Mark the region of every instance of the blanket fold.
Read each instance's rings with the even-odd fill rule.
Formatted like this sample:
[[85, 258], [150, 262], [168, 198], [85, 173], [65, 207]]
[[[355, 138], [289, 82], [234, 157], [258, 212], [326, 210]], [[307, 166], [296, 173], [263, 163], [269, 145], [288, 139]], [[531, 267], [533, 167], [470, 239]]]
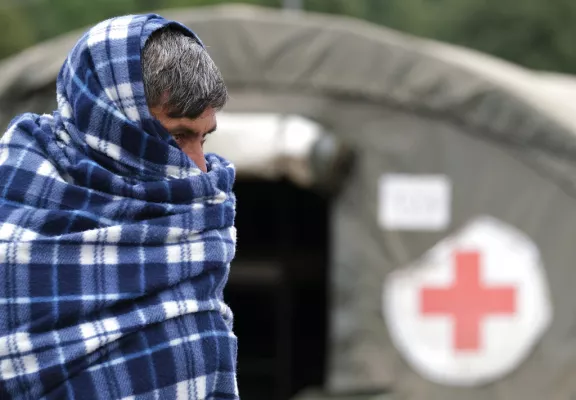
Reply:
[[79, 40], [62, 67], [57, 83], [58, 110], [50, 115], [23, 114], [12, 121], [0, 142], [0, 399], [239, 399], [236, 382], [236, 339], [232, 331], [232, 314], [223, 300], [223, 290], [235, 251], [235, 200], [232, 190], [235, 172], [231, 164], [216, 155], [206, 155], [208, 172], [203, 174], [150, 114], [145, 97], [140, 60], [141, 51], [151, 33], [167, 25], [177, 25], [184, 33], [196, 37], [194, 33], [181, 25], [154, 14], [117, 17], [98, 24]]

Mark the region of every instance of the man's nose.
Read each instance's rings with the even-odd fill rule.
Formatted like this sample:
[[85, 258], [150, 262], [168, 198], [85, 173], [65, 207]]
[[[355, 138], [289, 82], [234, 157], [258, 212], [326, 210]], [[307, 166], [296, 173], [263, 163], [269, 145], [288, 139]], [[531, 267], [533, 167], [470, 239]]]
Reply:
[[202, 171], [206, 173], [207, 171], [207, 167], [205, 159], [203, 154], [202, 152], [202, 156], [195, 160], [193, 160], [196, 164]]
[[194, 162], [203, 172], [207, 172], [207, 167], [203, 149], [201, 144], [199, 143], [194, 145], [191, 154], [188, 154], [189, 156]]

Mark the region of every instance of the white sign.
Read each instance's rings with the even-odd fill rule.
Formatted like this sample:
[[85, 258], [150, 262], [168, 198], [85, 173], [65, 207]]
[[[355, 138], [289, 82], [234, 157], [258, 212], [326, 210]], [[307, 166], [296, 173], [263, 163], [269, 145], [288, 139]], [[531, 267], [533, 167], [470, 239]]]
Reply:
[[422, 259], [389, 275], [384, 284], [384, 314], [394, 344], [413, 369], [429, 380], [445, 385], [468, 386], [489, 383], [516, 369], [528, 356], [552, 322], [552, 309], [546, 275], [537, 247], [527, 236], [512, 227], [492, 218], [484, 217], [474, 221], [459, 233], [437, 244]]
[[379, 222], [382, 227], [389, 230], [411, 230], [432, 231], [446, 229], [450, 223], [451, 207], [451, 183], [445, 175], [422, 175], [388, 174], [381, 177], [379, 185]]

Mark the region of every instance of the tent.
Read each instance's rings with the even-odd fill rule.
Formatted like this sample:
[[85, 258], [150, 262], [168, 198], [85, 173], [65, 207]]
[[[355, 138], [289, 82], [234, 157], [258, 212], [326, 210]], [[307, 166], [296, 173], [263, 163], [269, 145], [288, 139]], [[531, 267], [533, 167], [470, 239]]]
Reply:
[[[566, 399], [576, 394], [576, 314], [576, 299], [569, 296], [576, 281], [576, 247], [571, 242], [576, 229], [576, 153], [576, 116], [572, 99], [576, 91], [572, 78], [534, 72], [474, 51], [413, 37], [352, 19], [227, 4], [208, 8], [172, 10], [162, 14], [183, 22], [199, 33], [228, 82], [232, 100], [222, 117], [221, 134], [212, 146], [236, 161], [239, 173], [238, 196], [239, 259], [230, 285], [245, 288], [229, 294], [240, 331], [240, 389], [253, 379], [267, 398], [287, 398], [303, 387], [319, 386], [318, 391], [304, 392], [298, 399], [354, 398], [467, 399]], [[0, 121], [5, 125], [17, 111], [49, 112], [55, 105], [54, 84], [59, 67], [80, 33], [76, 32], [36, 46], [0, 63]], [[253, 324], [275, 326], [275, 343], [249, 336]], [[341, 149], [350, 149], [354, 156], [352, 164], [338, 162]], [[256, 297], [257, 288], [269, 287], [269, 301]], [[262, 237], [270, 223], [277, 227], [277, 235]], [[261, 362], [243, 363], [242, 353]], [[268, 372], [277, 380], [265, 380]]]

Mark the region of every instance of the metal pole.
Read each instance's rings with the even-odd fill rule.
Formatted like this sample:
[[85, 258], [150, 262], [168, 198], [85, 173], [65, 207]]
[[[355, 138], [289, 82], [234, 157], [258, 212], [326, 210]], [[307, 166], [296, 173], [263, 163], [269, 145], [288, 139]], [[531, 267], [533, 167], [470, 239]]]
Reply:
[[283, 8], [287, 10], [302, 10], [303, 8], [303, 0], [283, 0]]

